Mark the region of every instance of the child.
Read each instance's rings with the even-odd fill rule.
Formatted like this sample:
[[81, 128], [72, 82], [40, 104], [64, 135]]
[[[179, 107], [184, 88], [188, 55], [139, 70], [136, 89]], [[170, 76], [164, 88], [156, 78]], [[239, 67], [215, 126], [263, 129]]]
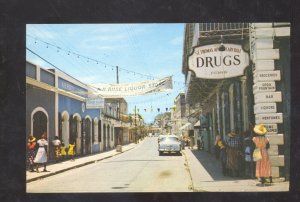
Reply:
[[61, 149], [61, 155], [63, 161], [66, 157], [66, 148], [64, 143], [62, 142], [60, 149]]
[[69, 144], [68, 155], [70, 157], [71, 161], [74, 161], [74, 158], [73, 158], [75, 154], [75, 143], [73, 144]]
[[245, 168], [245, 177], [252, 178], [252, 179], [255, 178], [254, 164], [253, 157], [253, 151], [255, 147], [253, 141], [252, 143], [252, 138], [253, 138], [250, 132], [251, 131], [246, 131], [245, 134], [244, 142], [245, 148], [244, 152]]

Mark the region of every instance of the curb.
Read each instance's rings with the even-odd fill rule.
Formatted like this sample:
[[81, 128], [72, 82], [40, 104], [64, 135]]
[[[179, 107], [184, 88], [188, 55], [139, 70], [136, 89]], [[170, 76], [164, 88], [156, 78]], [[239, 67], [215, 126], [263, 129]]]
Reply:
[[51, 173], [36, 177], [26, 180], [26, 184], [27, 183], [38, 180], [48, 177], [65, 172], [66, 171], [81, 167], [94, 163], [104, 160], [123, 153], [133, 149], [136, 147], [131, 147], [133, 148], [130, 148], [121, 152], [116, 153], [106, 157], [101, 158], [96, 160], [92, 160], [81, 164], [77, 165], [62, 169], [58, 171], [56, 171]]

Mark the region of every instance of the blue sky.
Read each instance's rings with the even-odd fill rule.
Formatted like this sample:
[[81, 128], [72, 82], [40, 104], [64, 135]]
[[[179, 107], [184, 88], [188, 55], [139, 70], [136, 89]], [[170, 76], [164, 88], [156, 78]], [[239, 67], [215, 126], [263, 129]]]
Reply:
[[[125, 98], [128, 103], [128, 112], [132, 113], [135, 106], [139, 109], [139, 113], [144, 117], [146, 123], [152, 122], [154, 118], [158, 113], [157, 108], [160, 108], [160, 113], [173, 106], [175, 97], [180, 93], [184, 91], [184, 76], [181, 72], [182, 62], [184, 24], [56, 24], [31, 24], [26, 26], [26, 47], [38, 54], [65, 72], [77, 79], [87, 84], [100, 83], [116, 83], [116, 73], [115, 66], [119, 66], [119, 83], [126, 83], [142, 81], [150, 79], [149, 75], [156, 78], [160, 78], [173, 75], [173, 90], [168, 93], [161, 93], [144, 96], [130, 97]], [[54, 68], [28, 51], [26, 51], [26, 59], [45, 68]], [[150, 111], [152, 105], [153, 112]], [[99, 61], [98, 65], [95, 61]]]

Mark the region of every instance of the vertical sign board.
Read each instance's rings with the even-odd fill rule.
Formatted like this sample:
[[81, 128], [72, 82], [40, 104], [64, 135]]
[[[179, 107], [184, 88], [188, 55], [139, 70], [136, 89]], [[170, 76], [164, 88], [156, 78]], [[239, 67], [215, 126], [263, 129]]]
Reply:
[[259, 104], [255, 104], [254, 107], [254, 112], [255, 114], [266, 113], [275, 113], [277, 112], [277, 108], [276, 103], [257, 103]]
[[278, 132], [278, 128], [277, 124], [265, 124], [265, 126], [268, 132], [266, 133], [269, 134], [275, 134], [273, 133], [277, 134]]
[[270, 124], [279, 123], [283, 123], [283, 114], [281, 113], [271, 113], [267, 114], [256, 114], [255, 116], [255, 120], [256, 124]]
[[254, 97], [255, 103], [263, 103], [278, 102], [282, 102], [282, 95], [280, 91], [278, 92], [268, 92], [260, 93], [256, 93]]
[[254, 83], [261, 81], [280, 81], [281, 79], [280, 70], [277, 70], [273, 71], [256, 71], [254, 74]]
[[268, 81], [264, 82], [256, 82], [253, 86], [253, 90], [254, 94], [261, 92], [275, 92], [276, 90], [276, 88], [275, 81]]

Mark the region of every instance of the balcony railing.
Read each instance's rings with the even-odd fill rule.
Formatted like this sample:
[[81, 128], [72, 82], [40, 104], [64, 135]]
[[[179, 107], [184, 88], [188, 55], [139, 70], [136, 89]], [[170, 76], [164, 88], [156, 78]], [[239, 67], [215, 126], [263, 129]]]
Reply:
[[223, 35], [230, 35], [234, 36], [235, 35], [239, 35], [248, 34], [249, 32], [249, 23], [199, 23], [198, 32], [199, 30], [199, 38], [206, 37], [218, 36]]

